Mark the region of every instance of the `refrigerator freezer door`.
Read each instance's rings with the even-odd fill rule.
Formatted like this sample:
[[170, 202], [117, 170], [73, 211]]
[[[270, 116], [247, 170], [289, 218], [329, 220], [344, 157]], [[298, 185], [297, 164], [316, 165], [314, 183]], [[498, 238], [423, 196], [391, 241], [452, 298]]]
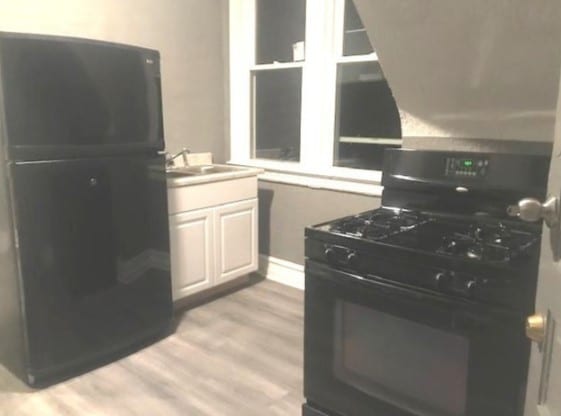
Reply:
[[169, 326], [172, 310], [170, 280], [168, 223], [164, 162], [162, 157], [143, 158], [139, 157], [21, 163], [12, 166], [12, 173], [28, 345], [28, 371], [31, 383], [74, 372], [81, 366], [96, 365], [97, 361], [106, 361], [108, 356], [141, 343], [156, 333], [165, 331]]
[[98, 155], [111, 156], [117, 153], [147, 152], [164, 149], [162, 118], [159, 55], [157, 51], [107, 43], [47, 36], [4, 34], [0, 36], [0, 54], [5, 123], [11, 160], [37, 160]]

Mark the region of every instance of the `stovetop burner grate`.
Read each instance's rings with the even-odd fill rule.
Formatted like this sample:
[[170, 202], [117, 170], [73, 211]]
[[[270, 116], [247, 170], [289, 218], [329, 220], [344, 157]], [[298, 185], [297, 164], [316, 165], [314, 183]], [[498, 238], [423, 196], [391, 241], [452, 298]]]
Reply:
[[341, 234], [348, 235], [369, 240], [381, 240], [395, 234], [413, 229], [421, 224], [425, 223], [430, 220], [422, 215], [414, 212], [382, 210], [377, 210], [369, 213], [363, 214], [338, 221], [330, 225], [330, 231]]
[[511, 229], [501, 223], [497, 225], [470, 225], [465, 231], [455, 232], [450, 236], [444, 236], [442, 245], [437, 250], [438, 255], [439, 254], [489, 262], [508, 262], [525, 252], [527, 248], [537, 241], [536, 237], [529, 233]]
[[352, 237], [367, 241], [377, 241], [418, 251], [473, 261], [500, 263], [506, 263], [528, 251], [529, 247], [537, 243], [539, 234], [523, 231], [499, 222], [488, 222], [483, 223], [476, 220], [457, 220], [410, 211], [391, 210], [382, 208], [374, 211], [336, 221], [327, 225], [328, 232]]

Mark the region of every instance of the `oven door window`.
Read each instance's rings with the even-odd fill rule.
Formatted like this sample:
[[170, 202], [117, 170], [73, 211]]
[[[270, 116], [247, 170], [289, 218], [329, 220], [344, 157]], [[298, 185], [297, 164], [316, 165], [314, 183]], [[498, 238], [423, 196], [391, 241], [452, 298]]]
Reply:
[[345, 383], [381, 400], [420, 415], [440, 415], [461, 416], [465, 414], [467, 388], [469, 349], [469, 341], [466, 337], [436, 329], [355, 304], [338, 300], [335, 309], [334, 356], [334, 375]]
[[402, 287], [377, 279], [368, 280], [307, 260], [306, 269], [305, 335], [305, 395], [309, 402], [338, 414], [358, 416], [521, 416], [529, 344], [524, 337], [523, 317], [507, 311], [434, 293]]

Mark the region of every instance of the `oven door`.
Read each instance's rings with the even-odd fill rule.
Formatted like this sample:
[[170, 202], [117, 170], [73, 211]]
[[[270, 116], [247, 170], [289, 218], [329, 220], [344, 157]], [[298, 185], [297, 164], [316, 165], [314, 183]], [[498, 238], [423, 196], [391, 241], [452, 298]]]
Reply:
[[305, 327], [305, 394], [309, 404], [336, 414], [358, 416], [513, 416], [521, 414], [529, 347], [523, 335], [523, 317], [475, 303], [430, 292], [401, 287], [375, 277], [366, 279], [307, 260], [306, 267]]

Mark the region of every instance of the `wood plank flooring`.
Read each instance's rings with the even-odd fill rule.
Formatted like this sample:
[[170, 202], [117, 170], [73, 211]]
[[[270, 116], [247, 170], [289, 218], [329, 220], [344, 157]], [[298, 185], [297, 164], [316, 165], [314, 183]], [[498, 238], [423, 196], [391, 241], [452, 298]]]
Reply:
[[256, 281], [254, 277], [252, 284], [245, 288], [192, 309], [177, 313], [178, 326], [175, 334], [126, 358], [84, 375], [41, 391], [30, 391], [0, 367], [0, 416], [103, 416], [157, 415], [220, 416], [299, 416], [302, 399], [303, 292], [268, 281]]

